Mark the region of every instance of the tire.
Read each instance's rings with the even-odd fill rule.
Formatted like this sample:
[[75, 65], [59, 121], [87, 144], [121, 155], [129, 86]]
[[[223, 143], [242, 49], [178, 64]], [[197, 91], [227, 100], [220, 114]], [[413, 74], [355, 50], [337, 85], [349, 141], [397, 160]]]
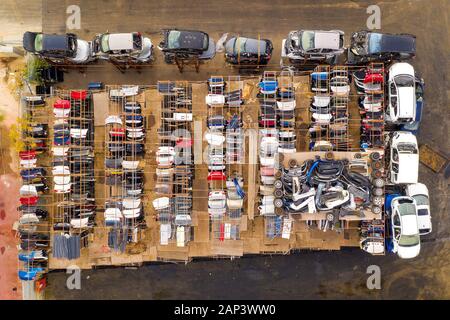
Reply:
[[284, 209], [282, 208], [275, 208], [275, 214], [281, 216], [279, 215], [283, 215], [284, 213]]
[[283, 186], [283, 184], [281, 180], [275, 180], [274, 185], [275, 188], [277, 189], [281, 189]]
[[284, 193], [282, 189], [276, 189], [274, 192], [274, 196], [278, 198], [280, 198], [284, 196]]
[[289, 168], [293, 168], [297, 167], [298, 164], [296, 160], [294, 159], [290, 159], [288, 163]]
[[381, 207], [383, 205], [384, 199], [383, 197], [376, 196], [372, 198], [372, 203], [373, 205]]
[[371, 167], [376, 170], [379, 170], [383, 168], [383, 163], [380, 161], [374, 161], [371, 163]]
[[277, 208], [282, 208], [283, 206], [283, 200], [280, 198], [276, 198], [274, 201], [274, 206]]
[[333, 160], [334, 156], [333, 152], [332, 152], [329, 151], [325, 153], [325, 159], [328, 160]]
[[372, 170], [372, 174], [371, 175], [374, 179], [381, 178], [382, 178], [382, 171], [378, 170]]
[[276, 171], [275, 173], [275, 177], [276, 179], [280, 179], [282, 176], [282, 172], [280, 171]]
[[373, 213], [376, 214], [381, 214], [382, 212], [382, 208], [379, 206], [377, 206], [373, 205], [372, 208], [371, 207]]
[[385, 183], [384, 179], [380, 178], [377, 178], [372, 181], [373, 185], [377, 188], [383, 188], [385, 184]]
[[362, 157], [361, 153], [357, 152], [359, 153], [355, 153], [354, 156], [355, 159], [361, 159]]
[[379, 152], [374, 152], [370, 154], [370, 159], [373, 161], [379, 161], [381, 158], [381, 156]]
[[372, 195], [375, 196], [383, 196], [384, 192], [385, 191], [381, 188], [373, 188], [372, 191]]

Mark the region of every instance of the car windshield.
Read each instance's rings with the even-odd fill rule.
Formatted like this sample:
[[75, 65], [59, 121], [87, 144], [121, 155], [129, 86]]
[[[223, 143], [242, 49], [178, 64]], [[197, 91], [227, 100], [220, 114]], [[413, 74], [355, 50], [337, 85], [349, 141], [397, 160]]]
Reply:
[[305, 31], [302, 33], [301, 42], [301, 43], [303, 50], [307, 51], [314, 48], [314, 32], [309, 31]]
[[414, 144], [404, 143], [399, 143], [397, 147], [398, 151], [401, 153], [413, 154], [417, 154], [417, 150], [415, 145]]
[[415, 200], [417, 205], [428, 205], [429, 203], [428, 197], [426, 195], [418, 194], [420, 195], [416, 195], [413, 197]]
[[399, 245], [402, 246], [406, 247], [409, 246], [414, 246], [419, 244], [420, 243], [420, 239], [418, 234], [416, 235], [401, 235], [400, 239], [399, 240]]
[[398, 88], [399, 87], [413, 87], [414, 85], [414, 79], [412, 76], [408, 75], [397, 75], [394, 80]]
[[414, 204], [412, 203], [402, 203], [398, 208], [398, 210], [401, 216], [411, 215], [415, 215], [416, 213], [416, 208]]
[[35, 42], [34, 45], [35, 47], [35, 51], [39, 52], [42, 51], [43, 34], [37, 34], [35, 38]]
[[376, 53], [380, 53], [381, 51], [381, 46], [382, 34], [376, 33], [371, 33], [369, 39], [368, 50], [370, 54]]
[[207, 50], [209, 45], [208, 41], [209, 41], [208, 37], [202, 33], [194, 31], [185, 31], [171, 30], [168, 35], [167, 48], [170, 49], [194, 49]]
[[110, 51], [109, 44], [109, 35], [103, 35], [101, 38], [101, 49], [103, 52], [107, 52]]

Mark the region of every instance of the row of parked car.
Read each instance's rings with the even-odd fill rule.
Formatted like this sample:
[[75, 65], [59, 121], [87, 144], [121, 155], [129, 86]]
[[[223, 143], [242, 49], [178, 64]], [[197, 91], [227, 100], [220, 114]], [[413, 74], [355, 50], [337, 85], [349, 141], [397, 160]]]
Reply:
[[[373, 61], [382, 62], [413, 57], [416, 49], [415, 36], [406, 34], [398, 35], [367, 31], [360, 31], [352, 34], [349, 47], [345, 48], [344, 32], [339, 30], [297, 30], [289, 32], [287, 38], [282, 41], [281, 56], [291, 64], [318, 63], [337, 63], [340, 57], [346, 54], [346, 63], [351, 64], [366, 64]], [[23, 46], [27, 51], [40, 56], [56, 63], [67, 62], [78, 64], [85, 64], [99, 59], [112, 60], [119, 63], [149, 63], [154, 56], [152, 41], [138, 32], [124, 33], [109, 33], [97, 34], [92, 41], [79, 40], [75, 34], [69, 33], [61, 35], [47, 34], [36, 32], [25, 32], [23, 39]], [[184, 59], [193, 57], [202, 60], [208, 60], [213, 58], [217, 50], [214, 40], [205, 32], [196, 30], [172, 29], [162, 30], [163, 39], [157, 47], [164, 53], [164, 58], [167, 63], [172, 63], [178, 58]], [[226, 61], [231, 64], [238, 65], [263, 65], [268, 64], [272, 56], [273, 44], [271, 40], [267, 39], [237, 36], [233, 36], [219, 45], [224, 47]]]

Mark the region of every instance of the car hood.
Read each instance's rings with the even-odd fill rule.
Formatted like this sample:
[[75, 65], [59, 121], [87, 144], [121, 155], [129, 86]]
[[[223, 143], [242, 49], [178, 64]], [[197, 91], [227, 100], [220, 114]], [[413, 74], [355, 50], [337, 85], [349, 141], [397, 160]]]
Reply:
[[398, 179], [399, 183], [417, 183], [418, 179], [418, 174], [419, 158], [418, 154], [399, 154], [399, 166]]
[[409, 247], [399, 246], [398, 245], [398, 250], [397, 252], [399, 257], [403, 259], [410, 259], [416, 257], [420, 252], [420, 244], [417, 244], [419, 245]]
[[86, 62], [90, 58], [92, 54], [92, 50], [91, 45], [87, 41], [81, 40], [77, 40], [77, 48], [76, 53], [74, 58], [70, 59], [72, 61], [76, 63], [81, 63]]
[[416, 106], [415, 103], [415, 92], [414, 87], [400, 87], [398, 89], [399, 105], [400, 109], [399, 116], [405, 118], [414, 118], [414, 114]]

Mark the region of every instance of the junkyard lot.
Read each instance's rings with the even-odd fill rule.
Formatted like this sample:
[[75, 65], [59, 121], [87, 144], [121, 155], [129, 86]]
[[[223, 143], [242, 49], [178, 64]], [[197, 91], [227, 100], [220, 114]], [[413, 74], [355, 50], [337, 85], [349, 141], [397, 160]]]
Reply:
[[[148, 34], [156, 45], [159, 39], [159, 30], [165, 27], [183, 27], [204, 30], [217, 40], [224, 32], [235, 32], [251, 36], [259, 34], [273, 41], [275, 48], [271, 66], [278, 68], [281, 40], [290, 30], [298, 28], [342, 29], [348, 35], [353, 31], [365, 28], [367, 6], [375, 3], [368, 1], [334, 3], [336, 1], [262, 1], [258, 4], [242, 6], [241, 1], [216, 2], [198, 1], [189, 6], [183, 1], [167, 1], [163, 2], [131, 1], [54, 1], [44, 1], [44, 32], [65, 32], [65, 10], [67, 5], [79, 4], [81, 8], [82, 29], [76, 32], [82, 38], [89, 39], [97, 32], [133, 31], [138, 30]], [[449, 28], [448, 16], [450, 5], [446, 0], [422, 1], [385, 1], [380, 4], [382, 15], [382, 32], [408, 32], [418, 35], [417, 57], [413, 63], [426, 81], [426, 103], [419, 138], [419, 143], [426, 143], [448, 155], [448, 86], [446, 74], [449, 70], [449, 38], [445, 31]], [[180, 76], [176, 67], [164, 65], [161, 57], [157, 52], [157, 59], [154, 67], [150, 67], [139, 74], [132, 70], [122, 74], [109, 64], [91, 67], [84, 76], [75, 71], [67, 75], [65, 86], [70, 87], [84, 87], [89, 81], [102, 81], [106, 83], [154, 83], [158, 80], [169, 79], [204, 80], [211, 74], [230, 74], [234, 71], [226, 66], [220, 54], [211, 62], [201, 67], [200, 74], [189, 70]], [[426, 284], [431, 286], [435, 280], [443, 281], [444, 291], [433, 290], [432, 297], [449, 295], [448, 282], [440, 277], [445, 271], [445, 264], [449, 258], [446, 254], [449, 247], [445, 241], [423, 243], [422, 252], [418, 259], [406, 262], [388, 259], [370, 259], [381, 266], [384, 270], [389, 269], [386, 282], [391, 283], [408, 275], [422, 277], [423, 281], [404, 283], [403, 289]], [[428, 185], [431, 194], [434, 229], [433, 238], [442, 239], [448, 238], [448, 180], [421, 165], [420, 180]], [[232, 297], [236, 292], [230, 284], [210, 297]], [[259, 292], [268, 284], [263, 272], [250, 291]], [[208, 268], [224, 269], [223, 262], [219, 262], [214, 265], [209, 264]], [[171, 291], [170, 298], [182, 297], [182, 291]], [[193, 271], [180, 266], [177, 275]], [[307, 259], [304, 255], [289, 258], [295, 264], [295, 259]], [[240, 263], [240, 269], [251, 263], [243, 259]], [[308, 260], [318, 259], [319, 255], [308, 255]], [[333, 270], [340, 271], [339, 263], [335, 262]], [[203, 273], [202, 266], [190, 266]], [[314, 279], [323, 279], [324, 275], [315, 274]], [[308, 272], [302, 271], [302, 278], [308, 278]], [[292, 291], [290, 298], [300, 297]], [[320, 262], [327, 265], [326, 255]], [[168, 281], [164, 287], [171, 287], [172, 281]], [[390, 296], [388, 290], [382, 295]], [[71, 292], [75, 296], [81, 293]], [[419, 276], [417, 270], [423, 271]], [[239, 289], [242, 285], [234, 287]]]

